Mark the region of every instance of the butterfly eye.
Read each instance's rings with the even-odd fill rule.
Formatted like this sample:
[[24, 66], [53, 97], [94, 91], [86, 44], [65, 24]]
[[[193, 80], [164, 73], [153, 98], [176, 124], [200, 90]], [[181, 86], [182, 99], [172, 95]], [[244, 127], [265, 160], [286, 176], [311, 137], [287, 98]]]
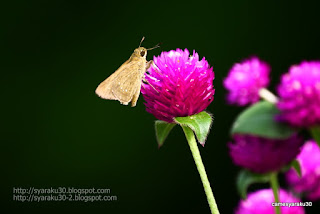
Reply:
[[142, 58], [145, 54], [145, 51], [141, 51], [140, 55], [141, 55]]

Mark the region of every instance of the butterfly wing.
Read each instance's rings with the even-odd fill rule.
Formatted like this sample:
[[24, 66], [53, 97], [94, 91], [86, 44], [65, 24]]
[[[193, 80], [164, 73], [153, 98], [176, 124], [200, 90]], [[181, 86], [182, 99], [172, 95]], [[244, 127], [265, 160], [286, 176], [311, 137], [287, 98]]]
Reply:
[[128, 69], [129, 60], [128, 60], [120, 66], [115, 72], [102, 82], [100, 83], [95, 92], [98, 96], [104, 99], [114, 100], [118, 100], [117, 99], [113, 94], [112, 91], [112, 87], [116, 78]]
[[130, 69], [128, 70], [123, 71], [123, 73], [115, 78], [112, 87], [112, 92], [115, 98], [116, 97], [121, 103], [122, 104], [127, 105], [131, 100], [132, 102], [133, 97], [137, 91], [138, 89], [140, 92], [142, 74], [143, 74], [142, 70], [144, 69], [143, 62], [144, 61], [132, 61], [130, 64]]

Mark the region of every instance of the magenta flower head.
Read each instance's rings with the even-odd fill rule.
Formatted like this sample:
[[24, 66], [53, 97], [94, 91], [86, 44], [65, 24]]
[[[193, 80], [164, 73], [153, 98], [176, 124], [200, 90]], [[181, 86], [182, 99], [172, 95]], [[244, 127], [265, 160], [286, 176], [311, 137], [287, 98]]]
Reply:
[[[249, 194], [246, 200], [241, 200], [235, 213], [238, 214], [275, 214], [274, 203], [274, 198], [273, 191], [270, 189], [263, 189]], [[291, 205], [290, 207], [288, 206], [280, 206], [281, 214], [304, 214], [305, 212], [303, 206], [297, 206], [298, 204], [300, 205], [300, 199], [296, 198], [287, 192], [281, 189], [280, 188], [279, 195], [279, 202], [282, 203], [287, 203]]]
[[209, 104], [214, 100], [214, 91], [213, 84], [214, 74], [213, 69], [203, 57], [200, 61], [199, 56], [194, 50], [192, 55], [190, 56], [188, 49], [183, 50], [177, 49], [166, 52], [162, 52], [160, 56], [154, 57], [154, 65], [151, 65], [148, 71], [149, 75], [144, 75], [149, 84], [145, 84], [143, 83], [141, 91], [145, 100], [146, 111], [153, 114], [157, 119], [172, 123], [174, 117], [183, 117], [193, 115], [201, 112], [206, 109]]
[[281, 112], [281, 114], [279, 117], [280, 120], [288, 122], [290, 125], [298, 127], [309, 127], [317, 125], [320, 125], [320, 61], [312, 61], [308, 62], [304, 61], [299, 65], [294, 65], [290, 67], [289, 72], [283, 75], [280, 84], [278, 88], [278, 92], [280, 99], [277, 105]]
[[268, 64], [260, 60], [256, 57], [252, 57], [252, 58], [245, 60], [240, 63], [236, 63], [231, 69], [228, 75], [223, 82], [225, 87], [228, 91], [227, 99], [230, 104], [234, 104], [242, 106], [254, 103], [259, 100], [259, 90], [266, 87], [269, 83], [269, 78], [270, 68]]
[[246, 168], [253, 172], [258, 173], [266, 173], [272, 171], [276, 171], [280, 169], [292, 161], [299, 154], [301, 145], [303, 144], [302, 138], [297, 135], [293, 135], [287, 139], [269, 139], [255, 136], [251, 135], [246, 135], [235, 134], [233, 137], [233, 142], [228, 143], [229, 149], [229, 153], [234, 163], [239, 166]]
[[291, 168], [286, 175], [288, 183], [292, 186], [294, 191], [298, 193], [305, 193], [307, 198], [310, 200], [315, 200], [320, 199], [320, 149], [316, 142], [312, 140], [305, 142], [300, 153], [297, 158], [298, 162], [300, 163], [301, 171], [301, 177], [298, 176], [296, 172]]

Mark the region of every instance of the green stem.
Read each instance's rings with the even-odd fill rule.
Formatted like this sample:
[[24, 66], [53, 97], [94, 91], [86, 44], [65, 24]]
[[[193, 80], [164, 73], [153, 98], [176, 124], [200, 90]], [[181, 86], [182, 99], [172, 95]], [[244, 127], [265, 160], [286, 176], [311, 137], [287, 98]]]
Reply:
[[201, 157], [197, 144], [193, 131], [188, 127], [186, 126], [182, 126], [184, 132], [191, 150], [196, 166], [200, 175], [200, 176], [207, 198], [210, 208], [212, 214], [219, 214], [219, 211], [209, 182]]
[[320, 126], [314, 126], [316, 127], [311, 127], [309, 130], [313, 138], [317, 143], [319, 146], [320, 148]]
[[[279, 203], [279, 186], [277, 178], [277, 173], [275, 172], [271, 174], [271, 176], [270, 183], [273, 191], [275, 202], [275, 203]], [[276, 214], [281, 214], [280, 208], [279, 206], [275, 206], [275, 208]]]

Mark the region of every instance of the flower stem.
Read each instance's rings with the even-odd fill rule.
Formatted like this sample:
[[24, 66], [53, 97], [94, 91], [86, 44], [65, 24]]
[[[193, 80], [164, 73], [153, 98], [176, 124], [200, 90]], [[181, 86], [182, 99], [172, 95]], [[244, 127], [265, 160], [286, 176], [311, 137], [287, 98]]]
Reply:
[[[279, 186], [277, 178], [277, 174], [278, 173], [274, 172], [272, 174], [271, 172], [270, 183], [273, 191], [275, 202], [275, 203], [279, 203]], [[276, 214], [281, 214], [280, 208], [279, 206], [275, 206], [275, 208]]]
[[197, 144], [193, 131], [188, 127], [186, 126], [182, 126], [184, 132], [191, 150], [196, 166], [200, 175], [200, 176], [207, 198], [210, 208], [212, 214], [219, 214], [219, 211], [209, 182], [202, 160]]
[[271, 92], [267, 89], [265, 88], [263, 88], [259, 90], [259, 96], [263, 99], [269, 102], [274, 104], [277, 103], [278, 99], [278, 97], [277, 97]]
[[316, 127], [311, 127], [309, 130], [313, 138], [317, 143], [319, 146], [320, 148], [320, 126], [314, 126]]

